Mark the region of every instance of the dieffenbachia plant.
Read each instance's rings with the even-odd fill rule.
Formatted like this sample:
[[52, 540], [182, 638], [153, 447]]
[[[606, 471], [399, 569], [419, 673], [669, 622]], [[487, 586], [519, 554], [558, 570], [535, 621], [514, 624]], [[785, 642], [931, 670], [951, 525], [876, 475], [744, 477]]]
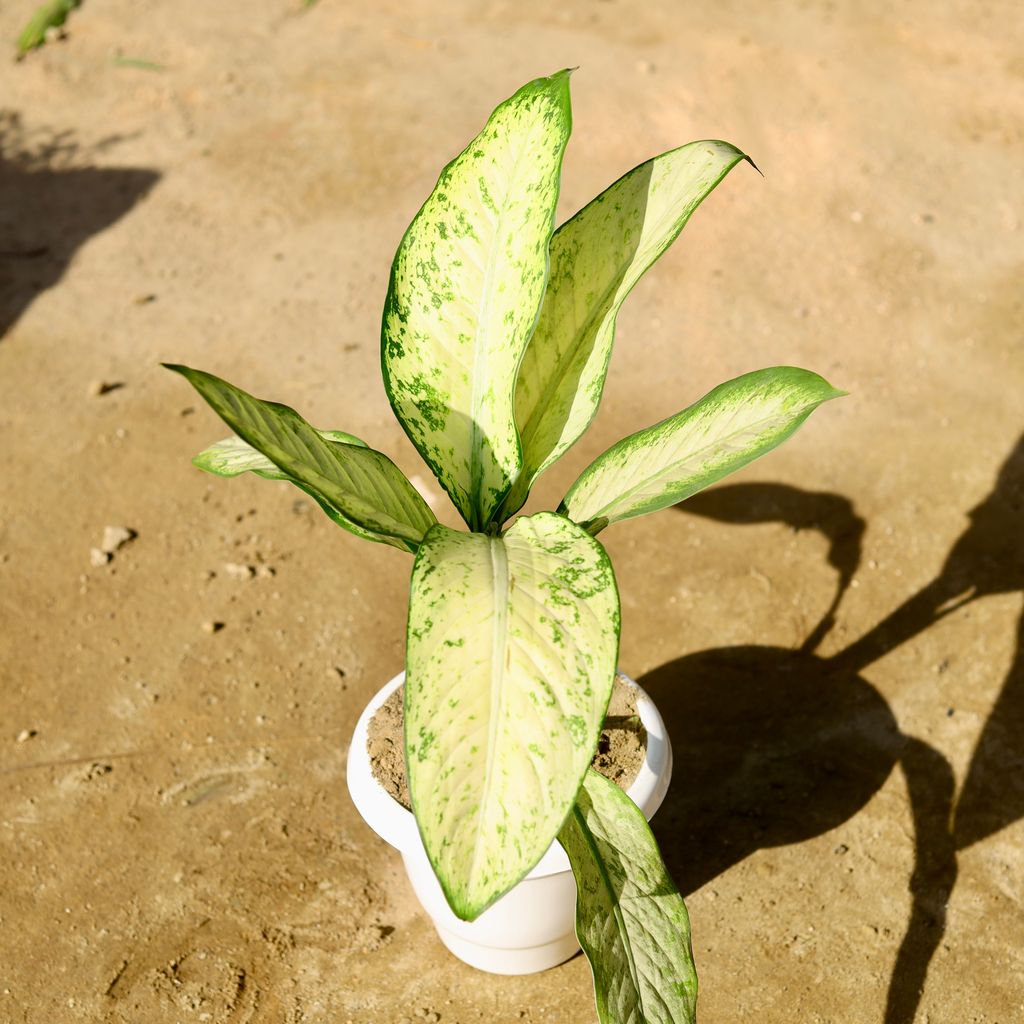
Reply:
[[686, 911], [642, 815], [623, 792], [589, 770], [611, 693], [619, 644], [619, 598], [611, 562], [595, 536], [608, 524], [671, 506], [763, 454], [787, 438], [819, 404], [840, 394], [813, 372], [783, 366], [756, 371], [724, 384], [676, 415], [621, 440], [593, 462], [569, 489], [558, 510], [517, 517], [537, 477], [575, 443], [594, 417], [602, 394], [619, 309], [632, 287], [673, 241], [701, 202], [745, 155], [724, 141], [698, 141], [647, 160], [618, 180], [558, 229], [553, 231], [563, 154], [571, 129], [568, 71], [528, 83], [496, 109], [479, 135], [447, 167], [401, 241], [394, 261], [383, 316], [381, 353], [384, 383], [395, 414], [470, 528], [465, 532], [443, 526], [394, 462], [348, 433], [317, 431], [289, 407], [260, 400], [208, 373], [177, 366], [235, 433], [195, 457], [198, 467], [224, 477], [246, 472], [291, 481], [313, 497], [335, 523], [364, 538], [414, 553], [406, 647], [405, 746], [412, 805], [425, 848], [453, 912], [472, 921], [524, 877], [557, 837], [569, 855], [578, 887], [577, 932], [593, 968], [600, 1019], [606, 1023], [693, 1022], [696, 987]]

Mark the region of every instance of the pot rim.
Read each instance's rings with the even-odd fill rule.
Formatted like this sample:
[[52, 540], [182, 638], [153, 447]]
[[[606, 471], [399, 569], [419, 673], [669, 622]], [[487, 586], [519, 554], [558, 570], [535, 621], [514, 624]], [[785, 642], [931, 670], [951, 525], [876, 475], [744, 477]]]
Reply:
[[[368, 750], [368, 731], [370, 720], [379, 708], [405, 680], [404, 670], [378, 690], [365, 707], [356, 724], [347, 756], [347, 784], [354, 804], [366, 822], [379, 836], [404, 854], [418, 847], [426, 855], [413, 813], [405, 808], [386, 791], [373, 775]], [[637, 710], [647, 736], [645, 757], [636, 778], [626, 792], [649, 820], [661, 804], [668, 789], [672, 766], [672, 751], [662, 717], [651, 697], [633, 680], [620, 671], [616, 674], [636, 691]], [[571, 870], [567, 855], [556, 839], [524, 879], [536, 878]]]

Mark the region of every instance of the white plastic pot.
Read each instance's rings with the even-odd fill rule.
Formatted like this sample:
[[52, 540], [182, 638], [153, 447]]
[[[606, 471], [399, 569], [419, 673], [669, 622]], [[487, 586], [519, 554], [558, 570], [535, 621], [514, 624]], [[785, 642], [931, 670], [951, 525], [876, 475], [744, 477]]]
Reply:
[[[574, 955], [579, 948], [575, 933], [576, 889], [568, 858], [556, 840], [524, 880], [471, 923], [460, 920], [451, 912], [429, 862], [412, 813], [394, 800], [373, 776], [367, 748], [367, 732], [372, 715], [405, 680], [402, 672], [377, 692], [360, 716], [353, 735], [347, 762], [347, 782], [353, 802], [370, 828], [401, 853], [412, 887], [447, 948], [463, 962], [487, 972], [510, 975], [534, 973], [554, 966]], [[637, 778], [626, 792], [649, 819], [653, 816], [666, 794], [672, 771], [672, 753], [662, 718], [648, 695], [633, 681], [622, 675], [621, 679], [635, 688], [639, 716], [647, 734], [646, 756]]]

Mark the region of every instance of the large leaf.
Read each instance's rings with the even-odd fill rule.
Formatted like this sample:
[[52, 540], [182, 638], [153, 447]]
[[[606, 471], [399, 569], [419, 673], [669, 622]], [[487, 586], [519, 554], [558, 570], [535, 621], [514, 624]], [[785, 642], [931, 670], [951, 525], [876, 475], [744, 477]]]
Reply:
[[[364, 539], [391, 545], [405, 551], [415, 552], [417, 543], [397, 537], [374, 533], [357, 525], [313, 490], [287, 474], [260, 452], [238, 437], [234, 435], [210, 446], [193, 458], [193, 464], [204, 471], [223, 478], [230, 478], [249, 472], [266, 479], [286, 481], [296, 485], [314, 499], [329, 518], [336, 524]], [[353, 435], [340, 431], [316, 431], [328, 442], [348, 444], [366, 448], [366, 443]]]
[[593, 534], [610, 523], [659, 510], [680, 501], [761, 456], [788, 438], [820, 403], [843, 394], [813, 372], [791, 367], [775, 367], [749, 373], [719, 386], [690, 407], [656, 425], [626, 437], [596, 459], [579, 477], [563, 500], [560, 510]]
[[535, 324], [544, 292], [562, 158], [571, 128], [568, 71], [528, 83], [494, 111], [480, 135], [442, 172], [436, 187], [407, 230], [395, 257], [382, 325], [382, 366], [386, 389], [397, 417], [472, 529], [484, 529], [521, 467], [521, 452], [512, 409], [515, 374]]
[[457, 532], [440, 525], [433, 528], [421, 544], [413, 570], [408, 628], [405, 697], [406, 756], [413, 807], [426, 850], [451, 907], [461, 917], [471, 921], [526, 874], [553, 841], [570, 808], [583, 775], [593, 755], [614, 679], [619, 635], [619, 601], [612, 567], [602, 547], [573, 523], [553, 512], [520, 518], [503, 538]]
[[523, 467], [505, 501], [502, 514], [505, 519], [523, 505], [536, 478], [580, 437], [594, 417], [601, 397], [613, 343], [617, 313], [633, 286], [678, 236], [696, 208], [738, 162], [748, 158], [731, 144], [717, 141], [698, 141], [658, 156], [632, 169], [557, 230], [550, 245], [550, 276], [538, 324], [521, 363], [515, 397], [515, 410], [523, 447]]
[[558, 836], [568, 855], [577, 885], [576, 931], [581, 945], [590, 962], [594, 980], [597, 1009], [601, 1024], [693, 1024], [696, 1018], [697, 978], [692, 956], [689, 919], [684, 902], [663, 863], [657, 844], [642, 813], [618, 786], [593, 771], [588, 771], [572, 812]]
[[333, 508], [354, 525], [369, 533], [394, 538], [415, 546], [436, 521], [428, 506], [404, 475], [385, 455], [363, 446], [327, 440], [290, 407], [258, 399], [211, 374], [177, 365], [163, 364], [184, 376], [236, 434], [321, 502], [325, 510]]

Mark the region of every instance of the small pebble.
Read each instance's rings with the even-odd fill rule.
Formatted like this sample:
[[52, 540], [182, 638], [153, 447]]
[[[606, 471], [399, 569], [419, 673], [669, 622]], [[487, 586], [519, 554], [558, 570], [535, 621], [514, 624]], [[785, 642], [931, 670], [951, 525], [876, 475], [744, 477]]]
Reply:
[[247, 580], [253, 578], [257, 572], [253, 567], [245, 564], [237, 563], [225, 563], [224, 570], [228, 577], [237, 580]]
[[202, 623], [201, 628], [203, 632], [211, 635], [218, 632], [223, 629], [225, 625], [223, 622], [208, 620]]
[[33, 738], [39, 733], [34, 729], [22, 729], [18, 734], [16, 738], [16, 742], [23, 743]]
[[112, 560], [112, 554], [99, 548], [94, 547], [90, 549], [90, 562], [92, 566], [97, 567], [103, 566]]
[[101, 546], [101, 550], [111, 555], [117, 551], [125, 544], [134, 539], [137, 535], [135, 531], [123, 526], [105, 526]]
[[88, 386], [88, 395], [91, 397], [99, 397], [121, 388], [124, 386], [123, 382], [115, 381], [111, 382], [100, 380], [92, 380]]

